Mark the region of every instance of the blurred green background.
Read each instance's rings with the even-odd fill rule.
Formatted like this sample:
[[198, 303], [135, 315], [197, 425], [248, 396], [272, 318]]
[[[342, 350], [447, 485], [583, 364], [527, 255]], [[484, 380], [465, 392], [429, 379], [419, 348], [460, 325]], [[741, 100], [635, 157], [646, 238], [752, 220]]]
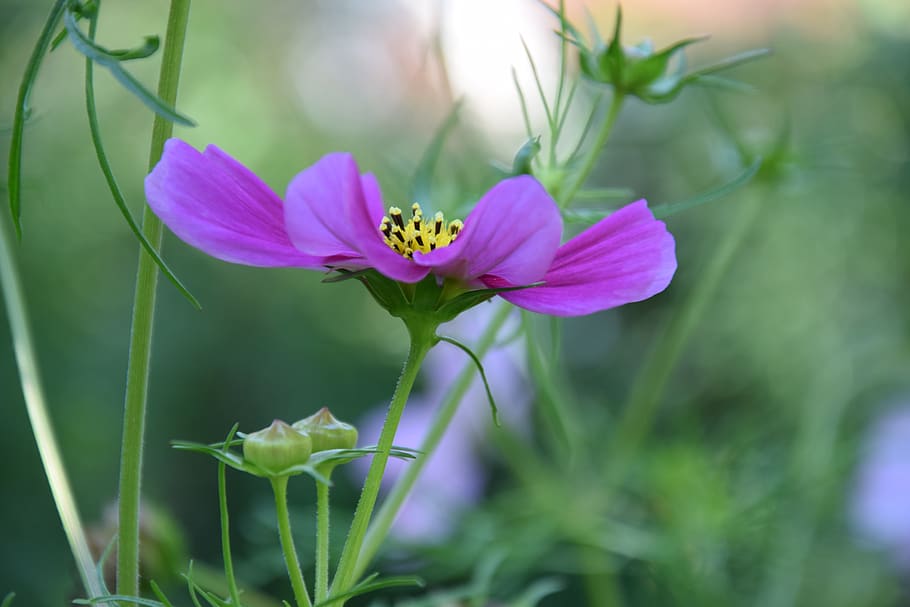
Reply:
[[[910, 9], [900, 0], [728, 2], [651, 0], [625, 5], [627, 43], [651, 36], [659, 48], [690, 34], [713, 34], [689, 56], [693, 66], [746, 48], [772, 46], [773, 56], [736, 72], [755, 92], [719, 94], [690, 89], [668, 107], [629, 102], [591, 184], [629, 188], [654, 203], [682, 200], [717, 186], [743, 169], [721, 122], [726, 122], [752, 153], [773, 156], [753, 182], [723, 199], [667, 219], [678, 245], [679, 271], [669, 290], [647, 302], [564, 322], [556, 372], [576, 420], [569, 450], [550, 445], [546, 419], [529, 413], [532, 432], [482, 452], [490, 477], [482, 501], [455, 524], [460, 531], [442, 544], [412, 547], [387, 563], [422, 573], [434, 589], [461, 588], [490, 574], [493, 600], [506, 604], [541, 579], [557, 580], [563, 589], [542, 604], [643, 605], [889, 606], [910, 604], [906, 581], [910, 551], [910, 455], [906, 448], [885, 464], [893, 474], [876, 500], [905, 515], [880, 521], [886, 532], [870, 535], [857, 506], [882, 415], [910, 404], [910, 246], [905, 234], [910, 226]], [[197, 2], [193, 6], [178, 106], [200, 124], [177, 133], [199, 147], [214, 142], [253, 169], [280, 193], [294, 174], [331, 150], [352, 151], [363, 169], [377, 173], [389, 203], [402, 202], [422, 153], [456, 97], [466, 99], [461, 121], [446, 146], [429, 206], [442, 209], [469, 202], [498, 180], [493, 163], [507, 166], [525, 139], [508, 67], [516, 65], [526, 91], [534, 91], [517, 36], [525, 36], [551, 91], [555, 81], [555, 20], [535, 2]], [[328, 404], [339, 418], [355, 421], [390, 396], [406, 347], [404, 330], [354, 284], [321, 285], [317, 272], [239, 267], [218, 262], [168, 237], [164, 256], [205, 307], [198, 313], [165, 281], [160, 285], [145, 461], [146, 497], [177, 521], [193, 559], [218, 566], [215, 466], [203, 457], [171, 450], [170, 439], [218, 441], [234, 422], [251, 431], [279, 417], [292, 422]], [[110, 198], [94, 159], [84, 114], [83, 61], [66, 43], [46, 61], [33, 96], [24, 154], [23, 235], [18, 252], [51, 413], [84, 519], [97, 525], [116, 496], [121, 412], [137, 246]], [[0, 594], [15, 590], [19, 606], [59, 605], [78, 594], [75, 573], [29, 429], [6, 323], [0, 323]], [[608, 463], [609, 437], [637, 376], [699, 288], [726, 235], [749, 212], [744, 237], [676, 360], [657, 415], [634, 448]], [[96, 79], [103, 133], [118, 179], [138, 213], [152, 116], [99, 68]], [[268, 488], [252, 479], [229, 479], [241, 576], [287, 597], [268, 521]], [[48, 2], [1, 0], [0, 13], [0, 157], [4, 162], [18, 83], [47, 9]], [[168, 3], [106, 1], [97, 38], [109, 48], [132, 47], [146, 34], [163, 34]], [[350, 478], [340, 476], [335, 498], [338, 533], [357, 496]], [[610, 31], [615, 4], [588, 3], [601, 31]], [[130, 65], [145, 83], [156, 81], [156, 59]], [[538, 471], [521, 470], [524, 448], [542, 459]], [[313, 493], [301, 486], [297, 499], [303, 521]], [[583, 6], [569, 2], [570, 17], [583, 23]], [[440, 47], [448, 69], [446, 79], [433, 50]], [[610, 465], [626, 472], [618, 479], [603, 474]]]

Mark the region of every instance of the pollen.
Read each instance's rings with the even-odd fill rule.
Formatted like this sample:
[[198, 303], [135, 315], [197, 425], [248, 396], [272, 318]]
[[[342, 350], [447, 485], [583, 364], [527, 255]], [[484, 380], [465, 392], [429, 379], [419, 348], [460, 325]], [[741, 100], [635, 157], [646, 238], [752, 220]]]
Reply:
[[463, 228], [463, 223], [459, 218], [446, 223], [443, 213], [437, 212], [431, 221], [425, 220], [419, 203], [414, 203], [411, 208], [411, 217], [405, 222], [401, 209], [397, 207], [390, 207], [388, 215], [383, 217], [378, 229], [382, 234], [387, 245], [402, 256], [411, 259], [416, 250], [426, 254], [436, 249], [446, 247], [454, 241]]

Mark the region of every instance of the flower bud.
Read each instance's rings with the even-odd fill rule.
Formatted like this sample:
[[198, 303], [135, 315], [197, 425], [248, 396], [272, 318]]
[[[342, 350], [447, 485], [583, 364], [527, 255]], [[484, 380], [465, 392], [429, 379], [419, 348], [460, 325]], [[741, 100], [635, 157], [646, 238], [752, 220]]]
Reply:
[[354, 426], [337, 420], [325, 406], [319, 411], [311, 416], [294, 423], [293, 428], [299, 431], [306, 432], [312, 440], [312, 452], [318, 452], [333, 449], [351, 449], [357, 444], [358, 432]]
[[274, 420], [269, 427], [248, 435], [243, 441], [243, 450], [244, 458], [267, 472], [277, 473], [296, 465], [305, 463], [309, 458], [313, 450], [313, 440], [304, 432], [295, 428], [280, 420]]

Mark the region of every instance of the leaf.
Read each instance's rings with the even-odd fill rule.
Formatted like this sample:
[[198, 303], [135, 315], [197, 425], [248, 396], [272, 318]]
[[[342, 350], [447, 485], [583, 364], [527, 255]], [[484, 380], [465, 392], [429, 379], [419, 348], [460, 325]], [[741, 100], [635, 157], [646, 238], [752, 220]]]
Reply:
[[26, 119], [29, 114], [28, 101], [43, 59], [47, 52], [56, 26], [64, 12], [66, 0], [56, 0], [47, 19], [30, 57], [19, 88], [12, 128], [8, 166], [8, 189], [10, 210], [16, 234], [19, 239], [22, 235], [21, 221], [21, 171], [24, 127]]
[[683, 201], [656, 205], [651, 209], [657, 219], [661, 219], [677, 213], [723, 197], [749, 182], [758, 172], [762, 165], [763, 159], [758, 157], [740, 173], [729, 181], [718, 187]]
[[434, 173], [446, 141], [459, 121], [463, 103], [460, 99], [453, 106], [443, 122], [436, 131], [421, 159], [414, 174], [409, 192], [410, 201], [431, 200], [431, 186]]
[[73, 603], [84, 605], [93, 605], [114, 602], [119, 602], [148, 607], [170, 607], [164, 603], [155, 600], [132, 596], [115, 594], [87, 599], [74, 599]]
[[[201, 305], [163, 260], [154, 246], [150, 243], [133, 216], [116, 179], [104, 148], [96, 109], [92, 60], [86, 58], [85, 90], [86, 98], [86, 107], [91, 137], [98, 162], [114, 201], [131, 230], [142, 246], [162, 272], [178, 290], [197, 310], [201, 310]], [[93, 41], [98, 16], [93, 15], [90, 19], [89, 33], [88, 37], [89, 41]], [[155, 37], [154, 48], [158, 48], [158, 41]]]
[[453, 338], [445, 336], [436, 336], [439, 340], [455, 346], [460, 349], [468, 355], [474, 363], [477, 368], [483, 383], [492, 413], [494, 423], [497, 427], [501, 426], [497, 407], [482, 363], [478, 356], [466, 345]]
[[314, 605], [314, 607], [327, 607], [360, 595], [383, 589], [396, 587], [413, 586], [422, 588], [426, 585], [423, 580], [416, 576], [398, 576], [390, 577], [374, 581], [378, 574], [372, 574], [349, 591], [329, 598]]
[[82, 32], [77, 23], [75, 15], [72, 11], [67, 10], [64, 15], [64, 23], [74, 48], [88, 58], [109, 70], [116, 80], [150, 109], [157, 114], [170, 121], [185, 126], [196, 126], [194, 121], [180, 113], [148, 90], [120, 65], [120, 59], [110, 51], [95, 44]]
[[10, 607], [14, 598], [16, 596], [14, 592], [10, 592], [5, 596], [3, 600], [0, 604], [0, 607]]
[[530, 288], [543, 284], [543, 282], [537, 282], [527, 285], [515, 286], [509, 287], [481, 289], [469, 291], [461, 294], [442, 305], [437, 311], [438, 316], [445, 321], [455, 318], [458, 314], [487, 300], [500, 293]]

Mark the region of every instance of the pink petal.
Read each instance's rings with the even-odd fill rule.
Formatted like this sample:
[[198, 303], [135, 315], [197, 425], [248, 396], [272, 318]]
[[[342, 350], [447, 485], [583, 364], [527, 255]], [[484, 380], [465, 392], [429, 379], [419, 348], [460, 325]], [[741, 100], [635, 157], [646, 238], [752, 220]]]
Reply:
[[[560, 316], [584, 315], [632, 302], [644, 300], [664, 290], [669, 283], [676, 269], [675, 244], [664, 223], [655, 219], [643, 199], [618, 210], [558, 248], [552, 267], [545, 276], [546, 285], [500, 294], [504, 298], [521, 307], [537, 312]], [[484, 281], [491, 287], [508, 286], [501, 281]]]
[[454, 277], [469, 282], [481, 277], [489, 277], [518, 285], [531, 283], [541, 279], [551, 264], [559, 244], [562, 228], [562, 222], [557, 206], [540, 183], [530, 176], [519, 176], [502, 181], [485, 194], [465, 219], [464, 228], [453, 244], [427, 254], [415, 254], [414, 260], [417, 264], [433, 268], [434, 274]]
[[347, 268], [372, 267], [390, 278], [407, 282], [417, 282], [429, 272], [395, 252], [384, 243], [379, 227], [383, 212], [381, 192], [375, 178], [371, 175], [360, 176], [356, 163], [351, 155], [346, 153], [333, 153], [325, 156], [316, 163], [296, 176], [288, 187], [285, 217], [288, 232], [294, 244], [301, 250], [311, 254], [325, 256]]
[[208, 146], [203, 154], [178, 138], [166, 142], [162, 158], [145, 180], [145, 191], [149, 205], [159, 218], [183, 241], [215, 257], [230, 262], [256, 266], [293, 266], [315, 268], [322, 267], [322, 258], [304, 254], [293, 246], [284, 228], [283, 206], [279, 197], [251, 171], [214, 146]]

